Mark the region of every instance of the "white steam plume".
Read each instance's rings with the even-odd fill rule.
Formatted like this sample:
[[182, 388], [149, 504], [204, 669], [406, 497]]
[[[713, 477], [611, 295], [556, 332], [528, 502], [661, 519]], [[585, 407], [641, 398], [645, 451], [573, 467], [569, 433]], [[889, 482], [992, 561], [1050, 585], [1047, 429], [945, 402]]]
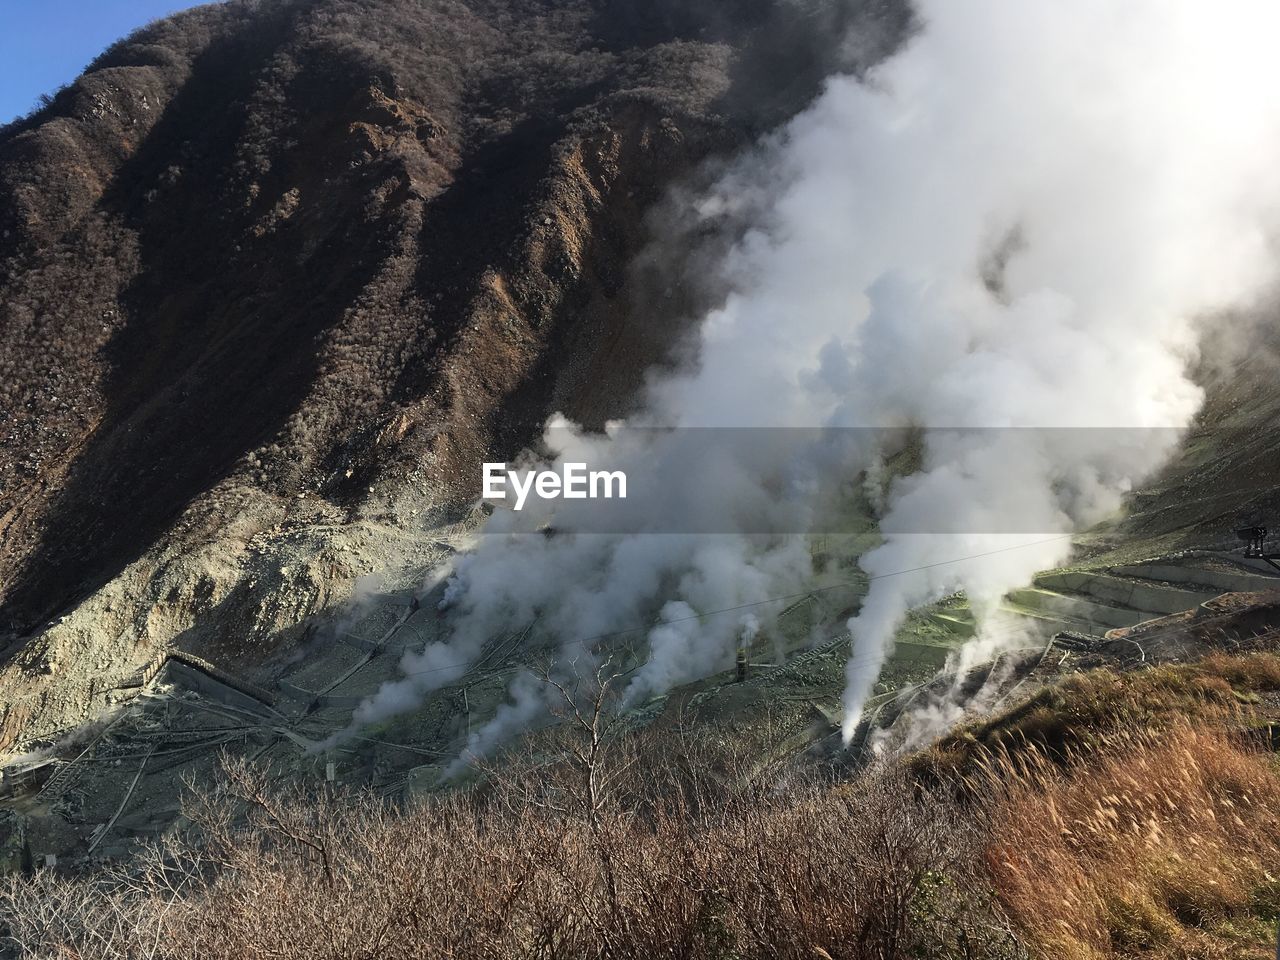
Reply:
[[[677, 426], [920, 428], [920, 469], [885, 490], [882, 545], [862, 557], [872, 588], [850, 628], [855, 639], [843, 709], [849, 738], [907, 609], [958, 589], [968, 592], [982, 631], [1007, 591], [1067, 557], [1068, 533], [1116, 511], [1124, 493], [1166, 461], [1202, 400], [1188, 374], [1206, 318], [1248, 306], [1273, 276], [1270, 230], [1280, 202], [1280, 71], [1272, 53], [1280, 7], [1249, 0], [1018, 0], [922, 0], [921, 34], [864, 80], [834, 76], [815, 104], [738, 163], [696, 207], [700, 218], [752, 224], [722, 264], [730, 295], [698, 327], [696, 367], [651, 383], [643, 423]], [[660, 619], [648, 636], [649, 662], [636, 677], [636, 697], [730, 664], [742, 618], [686, 619], [692, 614], [801, 590], [810, 573], [807, 552], [797, 538], [641, 534], [489, 537], [459, 563], [451, 589], [451, 638], [405, 660], [407, 677], [361, 708], [357, 719], [372, 720], [458, 676], [491, 637], [539, 617], [539, 630], [562, 643]], [[837, 461], [769, 448], [698, 460], [680, 434], [639, 437], [616, 429], [607, 438], [558, 433], [559, 458], [663, 476], [684, 516], [719, 518], [729, 530], [742, 518], [778, 512], [778, 529], [803, 531], [841, 485], [878, 468], [893, 432], [852, 443]], [[601, 505], [568, 505], [559, 520]], [[771, 610], [753, 609], [767, 630]]]
[[[865, 230], [847, 248], [867, 295], [866, 319], [823, 358], [845, 383], [841, 415], [854, 420], [900, 418], [934, 427], [1183, 427], [1195, 413], [1201, 396], [1185, 371], [1197, 348], [1196, 320], [1250, 301], [1273, 276], [1269, 228], [1274, 223], [1280, 180], [1265, 158], [1280, 144], [1280, 72], [1255, 32], [1280, 25], [1280, 12], [1260, 4], [1195, 2], [959, 3], [924, 3], [924, 35], [879, 73], [875, 90], [838, 80], [807, 120], [809, 135], [819, 142], [836, 130], [859, 133], [850, 207]], [[1129, 487], [1165, 462], [1177, 438], [1167, 430], [1115, 434], [1100, 429], [927, 434], [924, 470], [894, 490], [884, 528], [933, 517], [963, 545], [959, 555], [980, 554], [1010, 542], [991, 512], [1013, 511], [1039, 531], [1069, 530], [1105, 517]], [[855, 642], [845, 697], [844, 736], [850, 738], [897, 626], [908, 607], [955, 589], [966, 589], [982, 622], [1008, 590], [1065, 556], [1065, 545], [1050, 543], [908, 577], [877, 580], [851, 627]], [[939, 548], [932, 538], [893, 534], [861, 561], [870, 574], [926, 565]], [[827, 181], [822, 159], [804, 181]], [[797, 148], [807, 158], [823, 157], [821, 150]]]

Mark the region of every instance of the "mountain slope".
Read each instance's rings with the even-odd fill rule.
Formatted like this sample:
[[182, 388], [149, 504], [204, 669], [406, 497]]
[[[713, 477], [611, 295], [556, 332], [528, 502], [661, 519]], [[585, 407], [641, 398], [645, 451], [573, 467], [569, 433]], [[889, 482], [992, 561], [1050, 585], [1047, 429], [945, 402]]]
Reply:
[[[909, 19], [898, 2], [811, 4], [803, 0], [744, 0], [712, 5], [621, 0], [229, 0], [158, 22], [116, 45], [41, 110], [0, 130], [0, 687], [9, 695], [0, 744], [63, 697], [56, 727], [91, 708], [94, 663], [132, 672], [174, 643], [219, 656], [258, 658], [272, 653], [276, 633], [347, 597], [365, 567], [336, 555], [376, 540], [386, 556], [421, 557], [395, 540], [408, 517], [448, 523], [474, 496], [479, 461], [514, 455], [555, 409], [595, 424], [624, 411], [646, 368], [670, 355], [691, 305], [686, 294], [630, 265], [653, 238], [644, 217], [672, 183], [801, 107], [834, 66], [856, 69], [899, 40]], [[304, 573], [289, 578], [301, 549], [281, 538], [305, 527]], [[255, 537], [275, 538], [267, 560], [253, 563]], [[830, 40], [853, 33], [857, 50]]]
[[[219, 483], [240, 483], [282, 498], [315, 492], [343, 508], [361, 504], [386, 476], [397, 482], [426, 458], [431, 485], [446, 485], [492, 445], [511, 450], [549, 411], [552, 397], [592, 420], [619, 411], [641, 368], [668, 349], [671, 332], [622, 308], [627, 264], [643, 241], [642, 214], [671, 179], [714, 150], [732, 145], [779, 108], [734, 75], [734, 49], [789, 17], [796, 56], [819, 49], [800, 8], [745, 2], [710, 23], [677, 4], [542, 2], [413, 3], [396, 0], [293, 0], [206, 6], [153, 26], [111, 49], [46, 109], [0, 133], [0, 604], [0, 620], [20, 632], [119, 570]], [[802, 103], [825, 64], [805, 55], [805, 68], [781, 99]], [[586, 370], [605, 383], [577, 383]], [[590, 362], [603, 349], [611, 363]]]

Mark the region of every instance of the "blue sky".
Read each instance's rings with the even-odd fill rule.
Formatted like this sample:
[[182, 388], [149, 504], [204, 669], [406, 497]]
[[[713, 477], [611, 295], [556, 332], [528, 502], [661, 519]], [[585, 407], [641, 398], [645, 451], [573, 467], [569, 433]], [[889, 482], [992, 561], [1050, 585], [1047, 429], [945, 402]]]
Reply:
[[173, 12], [199, 4], [180, 0], [0, 0], [0, 124], [29, 112], [41, 93], [50, 92], [74, 78], [104, 49], [136, 28]]

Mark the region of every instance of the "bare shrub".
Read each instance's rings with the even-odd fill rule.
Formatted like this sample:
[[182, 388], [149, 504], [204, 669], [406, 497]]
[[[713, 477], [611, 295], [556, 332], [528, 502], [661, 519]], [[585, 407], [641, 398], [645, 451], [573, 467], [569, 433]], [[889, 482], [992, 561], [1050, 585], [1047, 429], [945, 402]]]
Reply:
[[24, 957], [93, 958], [97, 960], [144, 960], [172, 956], [167, 946], [172, 911], [180, 912], [198, 874], [202, 856], [193, 849], [176, 858], [157, 847], [147, 848], [129, 868], [112, 867], [90, 878], [68, 878], [43, 869], [30, 879], [16, 876], [0, 878], [0, 947], [8, 946]]
[[[14, 881], [0, 894], [0, 914], [25, 956], [50, 951], [69, 957], [336, 958], [484, 957], [543, 958], [875, 958], [1012, 955], [1008, 936], [992, 931], [973, 865], [974, 835], [942, 801], [886, 770], [839, 789], [793, 778], [784, 790], [727, 770], [715, 786], [687, 774], [706, 744], [686, 744], [687, 756], [663, 763], [650, 737], [623, 737], [597, 752], [594, 782], [583, 778], [583, 746], [594, 739], [590, 720], [569, 740], [541, 740], [536, 778], [525, 763], [513, 762], [499, 782], [398, 811], [365, 795], [277, 790], [263, 770], [228, 761], [219, 789], [193, 799], [188, 811], [202, 842], [157, 851], [127, 878]], [[34, 900], [48, 906], [15, 923]]]
[[1231, 710], [1198, 727], [1164, 721], [1145, 732], [1107, 731], [1090, 745], [1066, 748], [1028, 738], [971, 753], [963, 782], [919, 776], [911, 763], [872, 769], [847, 784], [824, 783], [801, 766], [760, 764], [761, 745], [721, 744], [681, 727], [627, 733], [608, 710], [610, 678], [604, 674], [580, 685], [562, 684], [565, 721], [489, 767], [478, 786], [396, 807], [366, 794], [278, 785], [267, 770], [228, 760], [218, 788], [191, 797], [186, 813], [195, 828], [189, 844], [176, 840], [124, 867], [76, 880], [45, 874], [0, 885], [0, 929], [19, 956], [91, 958], [454, 958], [741, 960], [897, 960], [903, 958], [1012, 960], [1028, 955], [1083, 960], [1110, 958], [1253, 956], [1280, 909], [1280, 886], [1266, 870], [1280, 858], [1280, 773], [1236, 731], [1242, 717]]

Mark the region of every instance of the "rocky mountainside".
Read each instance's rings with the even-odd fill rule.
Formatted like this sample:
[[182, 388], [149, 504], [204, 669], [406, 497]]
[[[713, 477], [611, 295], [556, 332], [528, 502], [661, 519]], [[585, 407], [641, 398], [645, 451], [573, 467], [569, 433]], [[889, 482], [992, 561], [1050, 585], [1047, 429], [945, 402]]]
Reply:
[[888, 0], [815, 5], [803, 0], [743, 0], [705, 5], [663, 0], [227, 0], [156, 23], [112, 47], [39, 111], [0, 130], [0, 690], [0, 747], [43, 713], [67, 724], [91, 711], [96, 670], [134, 671], [173, 643], [235, 660], [260, 658], [310, 614], [348, 596], [373, 555], [417, 559], [403, 528], [454, 521], [471, 496], [477, 462], [516, 452], [555, 408], [593, 424], [624, 411], [647, 366], [662, 361], [679, 341], [682, 291], [632, 265], [653, 236], [645, 217], [669, 186], [798, 110], [835, 66], [857, 69], [899, 41], [910, 21], [903, 5]]

